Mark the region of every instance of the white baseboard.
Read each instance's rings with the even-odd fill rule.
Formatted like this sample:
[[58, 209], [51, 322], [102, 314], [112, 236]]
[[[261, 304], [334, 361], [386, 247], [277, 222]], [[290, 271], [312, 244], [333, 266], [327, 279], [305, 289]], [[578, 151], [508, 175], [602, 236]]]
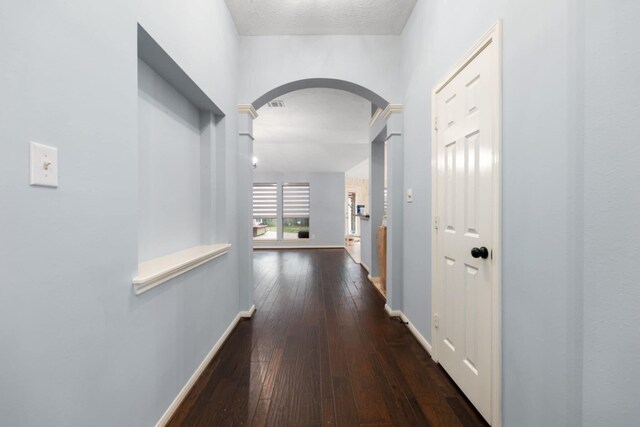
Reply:
[[251, 318], [255, 312], [256, 311], [256, 307], [255, 305], [251, 305], [253, 306], [248, 310], [239, 312], [238, 316], [242, 318]]
[[[385, 303], [385, 310], [390, 317], [398, 317], [403, 318], [404, 316], [404, 314], [399, 310], [392, 310], [387, 303], [386, 305]], [[405, 320], [403, 319], [403, 321], [407, 321]]]
[[361, 261], [360, 264], [369, 274], [370, 270], [370, 269], [365, 263]]
[[156, 427], [165, 427], [177, 409], [183, 401], [200, 376], [219, 350], [231, 333], [241, 318], [250, 318], [255, 313], [256, 309], [255, 304], [248, 310], [239, 312], [225, 331], [192, 375], [171, 404], [157, 423]]
[[430, 343], [424, 337], [407, 318], [406, 318], [403, 313], [402, 317], [405, 322], [408, 322], [407, 325], [410, 330], [415, 337], [418, 341], [428, 353], [431, 357], [432, 355], [432, 347]]
[[345, 245], [344, 249], [353, 261], [355, 263], [359, 265], [361, 264], [359, 260], [356, 260], [356, 259], [353, 254], [349, 251], [347, 247]]
[[432, 346], [417, 329], [401, 310], [392, 310], [389, 306], [385, 304], [385, 310], [390, 317], [398, 317], [407, 324], [407, 326], [417, 340], [429, 354], [432, 357]]
[[273, 250], [302, 249], [344, 249], [345, 245], [308, 245], [300, 246], [296, 245], [268, 246], [257, 245], [252, 248], [255, 250]]

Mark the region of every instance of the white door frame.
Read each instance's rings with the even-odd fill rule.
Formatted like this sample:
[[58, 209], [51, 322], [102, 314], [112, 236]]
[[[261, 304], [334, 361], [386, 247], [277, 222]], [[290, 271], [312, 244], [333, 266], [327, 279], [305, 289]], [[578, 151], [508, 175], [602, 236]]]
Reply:
[[[438, 181], [437, 167], [436, 102], [436, 94], [440, 91], [452, 80], [489, 44], [494, 44], [494, 52], [493, 65], [496, 76], [494, 89], [497, 96], [494, 108], [494, 133], [496, 137], [493, 144], [492, 185], [493, 200], [492, 207], [492, 259], [493, 263], [491, 283], [492, 291], [492, 303], [491, 334], [492, 338], [491, 407], [491, 426], [500, 427], [502, 422], [501, 403], [502, 382], [501, 377], [501, 315], [502, 311], [501, 294], [502, 287], [501, 278], [502, 174], [502, 162], [501, 158], [502, 146], [502, 23], [499, 19], [492, 27], [456, 65], [439, 84], [434, 87], [432, 93], [432, 156], [431, 160], [432, 172], [432, 224], [437, 228], [436, 219], [438, 211], [437, 189]], [[438, 307], [442, 307], [442, 285], [438, 283], [437, 257], [438, 245], [437, 235], [432, 234], [432, 313], [438, 313]], [[432, 358], [438, 362], [439, 342], [435, 321], [432, 320], [432, 339], [433, 347]]]

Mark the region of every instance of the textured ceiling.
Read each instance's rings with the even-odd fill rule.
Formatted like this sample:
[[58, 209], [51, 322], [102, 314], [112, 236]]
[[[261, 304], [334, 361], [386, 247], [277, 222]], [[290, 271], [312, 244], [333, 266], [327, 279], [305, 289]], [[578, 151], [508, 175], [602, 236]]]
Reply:
[[358, 34], [379, 35], [400, 35], [417, 0], [225, 0], [234, 20], [240, 35], [336, 35]]
[[279, 98], [284, 103], [284, 107], [270, 107], [266, 105], [258, 110], [259, 117], [254, 121], [254, 154], [258, 159], [258, 172], [345, 172], [368, 157], [369, 153], [369, 123], [371, 112], [370, 102], [351, 93], [332, 89], [304, 89], [287, 94]]

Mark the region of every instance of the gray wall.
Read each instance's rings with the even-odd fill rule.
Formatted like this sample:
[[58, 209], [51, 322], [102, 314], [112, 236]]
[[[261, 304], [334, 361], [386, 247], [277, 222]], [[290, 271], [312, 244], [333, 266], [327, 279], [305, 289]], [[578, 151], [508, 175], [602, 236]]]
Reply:
[[239, 98], [242, 103], [252, 103], [270, 90], [291, 82], [304, 79], [325, 78], [345, 80], [365, 87], [391, 103], [400, 96], [401, 36], [365, 36], [361, 35], [341, 36], [306, 36], [262, 36], [240, 37], [240, 79]]
[[278, 183], [278, 195], [281, 204], [282, 183], [291, 182], [308, 182], [310, 186], [310, 236], [313, 236], [311, 241], [304, 240], [288, 242], [269, 240], [262, 241], [254, 240], [254, 247], [265, 246], [344, 246], [345, 233], [344, 229], [345, 203], [345, 180], [344, 173], [264, 173], [254, 172], [253, 182], [259, 182]]
[[[14, 426], [60, 425], [79, 426], [147, 426], [155, 424], [240, 309], [248, 309], [239, 305], [238, 260], [233, 252], [140, 296], [133, 296], [131, 278], [136, 274], [138, 259], [138, 178], [137, 109], [138, 97], [136, 24], [138, 20], [227, 114], [218, 129], [225, 129], [228, 177], [226, 181], [228, 241], [235, 243], [236, 121], [237, 33], [223, 2], [196, 0], [186, 5], [168, 0], [90, 2], [73, 0], [67, 2], [29, 0], [5, 3], [0, 10], [0, 49], [3, 65], [0, 69], [0, 138], [4, 149], [0, 161], [0, 349], [0, 410], [3, 424]], [[56, 189], [28, 187], [28, 161], [30, 140], [59, 147], [60, 187]]]
[[612, 4], [591, 0], [585, 2], [585, 19], [582, 23], [580, 40], [585, 42], [584, 59], [585, 71], [575, 77], [584, 79], [584, 109], [579, 112], [584, 114], [584, 153], [576, 152], [576, 158], [584, 157], [583, 205], [584, 209], [584, 389], [583, 402], [585, 426], [619, 425], [624, 426], [636, 425], [640, 417], [638, 398], [640, 375], [637, 356], [640, 352], [640, 289], [637, 268], [640, 251], [640, 148], [637, 127], [640, 116], [640, 86], [637, 81], [640, 67], [640, 3], [634, 0], [620, 0]]
[[200, 166], [201, 157], [200, 142], [200, 113], [197, 108], [145, 63], [139, 59], [138, 64], [139, 93], [138, 101], [139, 193], [139, 260], [144, 261], [165, 255], [201, 244], [201, 211]]

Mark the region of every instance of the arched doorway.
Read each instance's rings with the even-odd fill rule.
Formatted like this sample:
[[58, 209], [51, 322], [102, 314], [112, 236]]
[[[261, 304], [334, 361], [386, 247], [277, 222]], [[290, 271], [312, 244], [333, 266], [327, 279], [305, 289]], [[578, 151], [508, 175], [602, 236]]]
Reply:
[[[380, 146], [371, 152], [384, 153], [384, 145], [392, 139], [397, 147], [393, 155], [395, 159], [394, 167], [388, 171], [397, 175], [389, 181], [394, 189], [389, 188], [389, 212], [395, 210], [394, 215], [397, 221], [401, 221], [402, 189], [401, 179], [402, 175], [402, 137], [401, 127], [402, 119], [400, 114], [394, 114], [393, 124], [391, 124], [391, 114], [401, 112], [401, 105], [392, 104], [377, 93], [361, 85], [345, 80], [329, 78], [310, 78], [288, 82], [276, 87], [259, 96], [249, 104], [242, 104], [238, 107], [241, 114], [239, 125], [239, 146], [240, 156], [238, 197], [242, 199], [241, 206], [247, 206], [239, 211], [239, 222], [251, 224], [253, 219], [252, 210], [252, 189], [253, 185], [251, 160], [253, 156], [253, 119], [258, 117], [257, 110], [274, 100], [292, 92], [308, 89], [334, 89], [348, 92], [369, 101], [371, 105], [371, 115], [368, 122], [369, 144]], [[377, 197], [370, 197], [370, 203], [380, 205], [375, 214], [371, 215], [370, 237], [371, 246], [369, 250], [370, 256], [375, 257], [369, 266], [365, 267], [374, 278], [378, 276], [380, 267], [377, 259], [376, 236], [376, 227], [380, 225], [385, 214], [385, 203], [384, 154], [376, 154], [380, 160], [370, 163], [370, 170], [377, 169], [376, 181], [379, 186]], [[242, 259], [253, 260], [253, 240], [252, 227], [248, 226], [241, 242]], [[240, 269], [241, 283], [253, 284], [253, 270], [251, 265], [243, 262]], [[392, 245], [388, 244], [389, 249], [385, 261], [387, 265], [387, 277], [390, 278], [389, 264], [386, 260], [390, 260], [394, 255], [394, 248], [398, 249], [398, 244]], [[390, 305], [393, 298], [399, 305], [401, 295], [398, 288], [396, 298], [392, 297], [390, 286], [387, 284], [387, 300]], [[401, 264], [395, 262], [394, 268], [396, 280], [401, 272]], [[252, 302], [252, 289], [247, 289], [246, 298]], [[401, 227], [397, 227], [394, 239], [400, 239]], [[401, 283], [399, 279], [395, 283]]]

